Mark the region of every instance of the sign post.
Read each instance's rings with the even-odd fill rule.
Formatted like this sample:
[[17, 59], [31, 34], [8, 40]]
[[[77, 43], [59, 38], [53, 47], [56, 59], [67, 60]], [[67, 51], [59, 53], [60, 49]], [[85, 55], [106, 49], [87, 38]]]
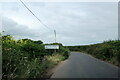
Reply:
[[59, 49], [59, 45], [45, 45], [45, 49]]
[[56, 54], [56, 50], [59, 49], [59, 45], [45, 45], [45, 49], [51, 50], [55, 50], [54, 51]]

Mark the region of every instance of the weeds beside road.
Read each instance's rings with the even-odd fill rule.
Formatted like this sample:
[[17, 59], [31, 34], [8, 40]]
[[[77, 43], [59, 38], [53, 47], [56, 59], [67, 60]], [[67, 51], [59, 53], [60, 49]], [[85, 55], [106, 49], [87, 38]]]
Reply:
[[[61, 45], [60, 44], [60, 49], [55, 53], [54, 53], [51, 51], [49, 51], [45, 50], [43, 42], [39, 40], [40, 41], [35, 41], [28, 39], [14, 40], [14, 38], [13, 37], [9, 35], [4, 35], [6, 36], [2, 36], [2, 41], [1, 39], [2, 45], [2, 77], [3, 79], [7, 78], [5, 79], [22, 78], [39, 78], [43, 77], [43, 76], [48, 68], [52, 67], [57, 64], [61, 61], [67, 59], [69, 55], [69, 54], [68, 50]], [[58, 44], [59, 46], [59, 43], [55, 43]]]

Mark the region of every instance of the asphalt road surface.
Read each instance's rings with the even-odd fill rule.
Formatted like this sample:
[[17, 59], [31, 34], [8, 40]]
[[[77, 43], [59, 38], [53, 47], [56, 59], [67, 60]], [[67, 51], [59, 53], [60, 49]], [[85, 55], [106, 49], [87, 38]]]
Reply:
[[51, 78], [118, 78], [118, 67], [112, 65], [97, 59], [89, 55], [77, 52], [71, 52], [71, 55], [68, 60], [67, 60], [62, 64], [59, 66], [58, 67], [54, 73]]

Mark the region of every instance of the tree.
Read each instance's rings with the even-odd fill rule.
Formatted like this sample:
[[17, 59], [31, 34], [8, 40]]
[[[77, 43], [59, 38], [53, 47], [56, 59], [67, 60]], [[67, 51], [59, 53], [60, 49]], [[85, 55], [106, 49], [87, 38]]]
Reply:
[[18, 43], [33, 43], [34, 41], [30, 39], [22, 39], [18, 40]]
[[36, 41], [33, 42], [36, 44], [42, 44], [44, 43], [40, 40]]
[[14, 40], [14, 38], [13, 37], [9, 35], [4, 35], [6, 36], [2, 36], [2, 41], [7, 40]]

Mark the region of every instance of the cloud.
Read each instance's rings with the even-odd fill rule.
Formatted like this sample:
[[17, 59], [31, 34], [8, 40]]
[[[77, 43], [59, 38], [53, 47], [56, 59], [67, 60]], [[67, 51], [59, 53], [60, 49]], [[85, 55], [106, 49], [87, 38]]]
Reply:
[[[29, 8], [46, 24], [52, 29], [55, 29], [57, 32], [57, 41], [62, 43], [65, 45], [76, 45], [89, 44], [101, 42], [105, 40], [113, 39], [117, 39], [118, 35], [118, 24], [117, 19], [118, 21], [117, 8], [117, 3], [107, 2], [108, 3], [104, 2], [99, 3], [95, 2], [87, 3], [51, 3], [36, 3], [32, 2], [34, 3], [26, 3]], [[53, 42], [54, 42], [54, 32], [51, 30], [45, 28], [24, 6], [18, 3], [17, 4], [13, 3], [9, 4], [5, 4], [3, 8], [4, 12], [4, 16], [8, 16], [3, 18], [3, 26], [7, 33], [14, 35], [19, 35], [27, 37], [33, 39], [37, 40], [41, 40], [46, 43]], [[9, 7], [10, 5], [10, 9]]]
[[3, 16], [2, 19], [2, 23], [3, 31], [5, 31], [4, 35], [5, 34], [7, 34], [12, 35], [18, 37], [18, 36], [27, 37], [34, 37], [35, 35], [35, 34], [32, 30], [31, 32], [31, 28], [30, 30], [28, 26], [19, 24], [13, 20], [9, 18]]
[[25, 25], [22, 25], [18, 23], [11, 19], [4, 16], [2, 18], [2, 30], [5, 31], [4, 34], [8, 34], [13, 36], [16, 38], [14, 39], [28, 38], [36, 40], [44, 40], [44, 38], [48, 39], [48, 40], [53, 38], [53, 36], [51, 36], [51, 32], [49, 31], [46, 32], [42, 31], [39, 29], [35, 30], [37, 29], [32, 29]]

